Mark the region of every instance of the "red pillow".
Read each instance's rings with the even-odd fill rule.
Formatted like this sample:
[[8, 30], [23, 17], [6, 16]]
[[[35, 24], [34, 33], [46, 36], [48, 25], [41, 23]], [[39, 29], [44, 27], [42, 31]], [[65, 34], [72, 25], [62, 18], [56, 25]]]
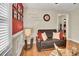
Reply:
[[42, 33], [41, 32], [37, 32], [39, 33], [37, 34], [39, 39], [42, 40], [43, 40], [42, 37]]
[[64, 39], [64, 33], [62, 32], [60, 32], [60, 40]]

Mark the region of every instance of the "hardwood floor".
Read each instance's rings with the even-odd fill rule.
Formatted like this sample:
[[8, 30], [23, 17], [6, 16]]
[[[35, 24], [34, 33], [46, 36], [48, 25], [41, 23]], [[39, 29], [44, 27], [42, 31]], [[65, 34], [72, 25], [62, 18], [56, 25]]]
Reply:
[[38, 52], [35, 44], [34, 44], [32, 49], [28, 50], [23, 49], [21, 55], [22, 56], [48, 56], [52, 50], [52, 49], [47, 50], [49, 51], [44, 51]]
[[[49, 54], [54, 50], [52, 49], [44, 50], [40, 52], [38, 52], [35, 44], [34, 44], [32, 49], [29, 50], [25, 50], [24, 47], [21, 53], [21, 56], [49, 56]], [[71, 48], [74, 44], [79, 50], [79, 44], [76, 43], [72, 41], [68, 40], [67, 43], [67, 47], [65, 48], [71, 49]]]

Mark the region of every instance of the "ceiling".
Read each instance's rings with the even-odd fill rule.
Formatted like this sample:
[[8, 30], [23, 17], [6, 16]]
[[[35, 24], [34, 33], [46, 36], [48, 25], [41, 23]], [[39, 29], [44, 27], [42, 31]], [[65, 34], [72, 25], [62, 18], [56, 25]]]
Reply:
[[34, 9], [43, 10], [41, 9], [46, 10], [54, 10], [62, 12], [69, 12], [75, 10], [79, 8], [79, 3], [25, 3], [24, 5], [27, 9], [31, 8], [29, 9]]

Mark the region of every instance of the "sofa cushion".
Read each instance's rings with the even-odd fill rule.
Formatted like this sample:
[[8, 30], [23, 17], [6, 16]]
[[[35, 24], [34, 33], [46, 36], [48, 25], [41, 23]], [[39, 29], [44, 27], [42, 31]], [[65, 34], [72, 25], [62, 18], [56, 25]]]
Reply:
[[51, 31], [47, 31], [46, 34], [48, 38], [52, 38], [53, 33]]
[[43, 40], [42, 35], [42, 33], [40, 32], [37, 33], [38, 37], [37, 38], [41, 40]]
[[42, 32], [42, 37], [45, 42], [47, 40], [47, 36], [45, 32], [43, 34]]
[[56, 29], [39, 29], [38, 32], [43, 32], [41, 33], [45, 32], [49, 40], [49, 37], [51, 39], [53, 35], [53, 32], [57, 32]]
[[54, 47], [54, 43], [56, 43], [57, 46], [65, 46], [66, 42], [65, 44], [66, 41], [64, 40], [52, 39], [54, 40], [43, 41], [41, 42], [41, 46], [44, 47]]
[[60, 40], [63, 40], [64, 38], [64, 32], [60, 32]]
[[60, 32], [55, 32], [57, 33], [53, 32], [53, 36], [52, 39], [60, 39]]

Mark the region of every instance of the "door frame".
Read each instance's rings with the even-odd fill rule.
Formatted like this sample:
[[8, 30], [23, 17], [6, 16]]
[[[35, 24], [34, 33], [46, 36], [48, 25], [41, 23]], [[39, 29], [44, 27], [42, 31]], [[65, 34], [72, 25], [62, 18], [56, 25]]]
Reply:
[[59, 20], [59, 16], [64, 15], [66, 16], [66, 38], [68, 39], [69, 34], [68, 36], [69, 31], [69, 27], [68, 23], [69, 19], [69, 14], [64, 13], [61, 13], [57, 14], [57, 33], [58, 31]]

